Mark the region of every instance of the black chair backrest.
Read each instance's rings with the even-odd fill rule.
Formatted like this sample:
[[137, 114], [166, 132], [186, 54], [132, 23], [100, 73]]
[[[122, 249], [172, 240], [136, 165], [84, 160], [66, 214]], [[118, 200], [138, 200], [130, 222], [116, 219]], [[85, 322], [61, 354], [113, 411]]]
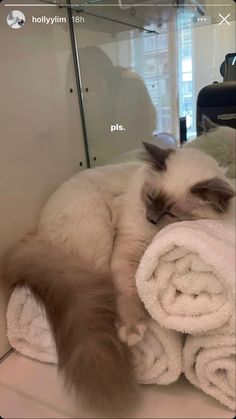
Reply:
[[203, 130], [202, 125], [203, 116], [207, 116], [210, 120], [218, 125], [222, 125], [231, 127], [236, 129], [236, 81], [226, 81], [228, 82], [216, 83], [212, 84], [205, 87], [199, 92], [197, 100], [197, 116], [196, 114], [197, 135], [201, 134]]

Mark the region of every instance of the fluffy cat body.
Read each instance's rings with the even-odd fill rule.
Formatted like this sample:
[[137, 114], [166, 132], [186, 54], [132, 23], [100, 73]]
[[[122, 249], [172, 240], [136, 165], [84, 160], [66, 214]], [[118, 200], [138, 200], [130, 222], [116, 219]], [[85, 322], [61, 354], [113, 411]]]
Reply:
[[[43, 210], [36, 233], [24, 240], [6, 255], [3, 265], [3, 275], [6, 283], [11, 286], [26, 285], [30, 287], [39, 301], [44, 303], [57, 345], [59, 364], [66, 378], [90, 404], [102, 409], [116, 406], [118, 410], [136, 398], [137, 390], [133, 373], [131, 356], [125, 343], [134, 344], [143, 337], [146, 327], [146, 312], [136, 293], [135, 275], [141, 256], [159, 229], [172, 222], [202, 218], [215, 218], [224, 217], [230, 205], [230, 201], [234, 194], [215, 160], [198, 150], [184, 149], [179, 151], [161, 150], [153, 145], [145, 143], [147, 162], [120, 164], [85, 170], [62, 185], [51, 197]], [[116, 327], [119, 319], [119, 341]]]
[[[61, 246], [63, 250], [83, 260], [91, 266], [103, 271], [105, 267], [109, 267], [113, 246], [114, 233], [121, 229], [129, 235], [133, 234], [138, 237], [143, 236], [150, 240], [156, 231], [152, 224], [148, 223], [145, 214], [145, 207], [141, 198], [142, 189], [144, 184], [148, 184], [149, 188], [167, 193], [177, 201], [183, 201], [191, 187], [198, 182], [206, 180], [217, 176], [224, 179], [223, 173], [214, 160], [206, 156], [198, 150], [185, 149], [175, 154], [165, 173], [152, 170], [148, 165], [141, 163], [129, 163], [105, 166], [87, 170], [76, 175], [66, 182], [51, 196], [42, 212], [38, 227], [38, 234], [55, 246]], [[198, 217], [202, 215], [198, 213]], [[211, 212], [210, 216], [214, 216]]]
[[38, 233], [51, 243], [57, 246], [61, 246], [63, 250], [83, 260], [95, 269], [104, 272], [105, 268], [109, 268], [113, 245], [113, 238], [119, 215], [124, 205], [124, 192], [127, 190], [130, 179], [137, 172], [141, 165], [137, 163], [126, 164], [110, 165], [87, 170], [74, 176], [60, 187], [51, 197], [44, 208], [39, 222]]

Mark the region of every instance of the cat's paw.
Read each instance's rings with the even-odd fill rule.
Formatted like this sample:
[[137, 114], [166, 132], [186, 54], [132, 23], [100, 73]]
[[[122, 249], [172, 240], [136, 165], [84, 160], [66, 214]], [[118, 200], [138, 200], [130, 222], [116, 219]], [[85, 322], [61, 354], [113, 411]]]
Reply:
[[143, 304], [138, 296], [135, 293], [130, 296], [123, 294], [117, 301], [117, 308], [119, 317], [118, 328], [118, 335], [120, 340], [125, 343], [129, 346], [133, 346], [142, 340], [146, 331], [149, 317], [147, 312]]
[[142, 340], [147, 329], [147, 321], [148, 320], [144, 319], [135, 324], [123, 324], [119, 326], [118, 330], [118, 334], [121, 341], [125, 343], [129, 346], [133, 346]]

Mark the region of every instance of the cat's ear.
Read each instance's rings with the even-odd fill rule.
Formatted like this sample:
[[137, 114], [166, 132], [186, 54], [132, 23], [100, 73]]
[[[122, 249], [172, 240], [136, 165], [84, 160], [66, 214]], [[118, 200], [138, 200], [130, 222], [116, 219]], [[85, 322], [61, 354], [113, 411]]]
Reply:
[[174, 151], [174, 149], [168, 148], [169, 149], [164, 149], [157, 146], [153, 144], [142, 141], [143, 145], [147, 153], [143, 156], [143, 160], [145, 160], [149, 162], [155, 170], [162, 171], [166, 170], [166, 162], [169, 157]]
[[191, 188], [191, 192], [197, 195], [216, 211], [222, 214], [228, 208], [229, 200], [235, 196], [235, 192], [231, 186], [224, 180], [214, 176], [214, 178], [200, 182], [196, 184]]
[[208, 131], [216, 129], [219, 126], [213, 122], [205, 115], [203, 115], [202, 119], [201, 126], [204, 132], [208, 132]]

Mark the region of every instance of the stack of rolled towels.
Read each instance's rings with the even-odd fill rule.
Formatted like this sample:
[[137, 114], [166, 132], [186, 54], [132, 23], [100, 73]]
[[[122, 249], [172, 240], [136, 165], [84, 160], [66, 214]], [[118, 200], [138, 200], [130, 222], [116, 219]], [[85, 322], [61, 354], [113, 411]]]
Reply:
[[[132, 347], [137, 376], [140, 383], [166, 385], [176, 381], [182, 372], [191, 383], [219, 401], [230, 409], [235, 410], [235, 230], [231, 223], [214, 220], [198, 220], [174, 223], [161, 230], [147, 249], [141, 260], [136, 277], [137, 290], [150, 316], [147, 330], [142, 341]], [[14, 289], [10, 299], [7, 312], [8, 334], [11, 345], [22, 354], [44, 362], [57, 363], [57, 354], [44, 308], [37, 303], [27, 288]]]
[[183, 346], [182, 350], [183, 360], [182, 370], [190, 382], [218, 400], [233, 411], [235, 407], [235, 231], [233, 225], [213, 220], [201, 220], [196, 221], [176, 223], [168, 226], [157, 235], [142, 258], [137, 274], [137, 286], [139, 294], [152, 318], [164, 328], [181, 333], [183, 337]]

